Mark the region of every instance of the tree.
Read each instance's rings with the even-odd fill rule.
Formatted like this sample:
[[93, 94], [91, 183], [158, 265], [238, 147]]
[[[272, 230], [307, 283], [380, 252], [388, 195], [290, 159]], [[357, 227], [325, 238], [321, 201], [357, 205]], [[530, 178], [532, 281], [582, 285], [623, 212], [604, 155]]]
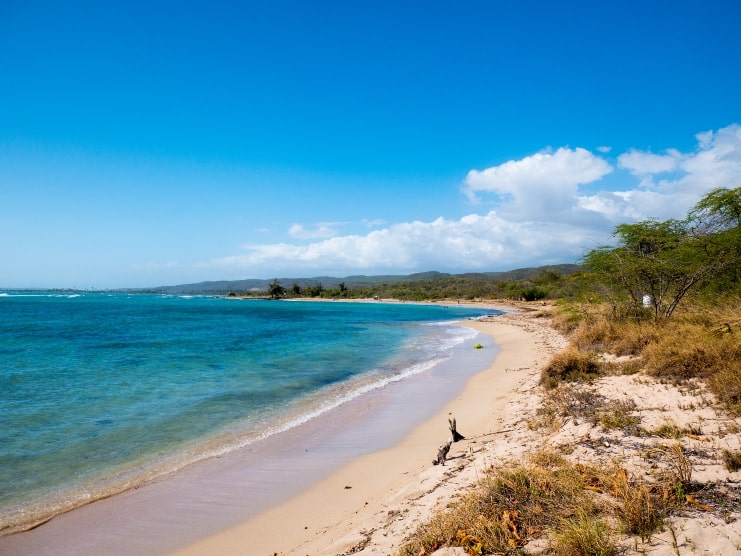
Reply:
[[304, 287], [304, 295], [308, 297], [318, 297], [322, 295], [324, 289], [321, 283], [315, 285], [309, 285]]
[[693, 231], [698, 234], [705, 234], [730, 232], [738, 238], [741, 231], [741, 188], [730, 189], [724, 188], [718, 188], [711, 191], [701, 199], [690, 213], [689, 217], [696, 225]]
[[272, 300], [273, 299], [278, 299], [284, 296], [285, 292], [285, 288], [281, 286], [277, 278], [276, 278], [268, 285], [268, 292]]
[[602, 274], [615, 282], [619, 289], [627, 293], [635, 307], [641, 307], [647, 300], [653, 311], [655, 320], [670, 317], [688, 293], [711, 280], [727, 269], [737, 267], [741, 259], [741, 245], [739, 241], [739, 223], [741, 219], [741, 189], [732, 190], [722, 189], [713, 190], [698, 203], [685, 220], [669, 220], [662, 222], [651, 220], [617, 226], [613, 235], [617, 240], [617, 247], [603, 246], [587, 254], [584, 261], [587, 267]]
[[692, 222], [692, 233], [697, 236], [712, 236], [716, 250], [726, 250], [726, 258], [730, 263], [723, 274], [719, 276], [714, 285], [715, 291], [724, 291], [741, 286], [741, 254], [741, 188], [730, 189], [724, 188], [719, 188], [711, 191], [697, 204], [689, 216]]

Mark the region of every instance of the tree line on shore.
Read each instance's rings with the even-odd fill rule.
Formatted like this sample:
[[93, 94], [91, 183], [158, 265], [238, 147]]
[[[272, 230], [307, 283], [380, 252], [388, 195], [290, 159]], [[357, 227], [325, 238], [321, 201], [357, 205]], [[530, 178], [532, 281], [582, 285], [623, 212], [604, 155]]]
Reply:
[[651, 312], [655, 319], [670, 317], [681, 301], [690, 296], [711, 299], [716, 296], [741, 294], [741, 189], [718, 188], [708, 193], [684, 218], [661, 221], [653, 219], [617, 226], [613, 232], [614, 244], [601, 246], [587, 253], [581, 265], [563, 265], [522, 270], [518, 273], [473, 273], [456, 275], [432, 273], [427, 277], [418, 277], [354, 285], [342, 281], [331, 287], [324, 287], [321, 282], [301, 286], [297, 282], [287, 285], [276, 279], [269, 283], [266, 291], [241, 292], [237, 295], [268, 296], [274, 299], [303, 297], [329, 299], [362, 299], [389, 298], [410, 301], [505, 299], [529, 301], [568, 299], [607, 300], [615, 306], [637, 313]]

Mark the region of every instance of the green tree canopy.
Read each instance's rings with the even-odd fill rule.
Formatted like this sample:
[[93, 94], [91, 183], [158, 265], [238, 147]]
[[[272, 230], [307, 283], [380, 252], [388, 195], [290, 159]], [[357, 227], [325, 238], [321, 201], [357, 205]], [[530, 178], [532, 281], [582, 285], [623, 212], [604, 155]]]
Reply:
[[717, 189], [710, 192], [696, 205], [685, 220], [656, 221], [652, 219], [632, 224], [622, 224], [617, 226], [613, 235], [617, 240], [617, 246], [603, 246], [587, 254], [584, 261], [587, 267], [602, 274], [614, 286], [628, 294], [634, 306], [640, 307], [646, 298], [653, 309], [655, 318], [669, 317], [689, 292], [713, 279], [729, 268], [737, 268], [741, 259], [741, 245], [739, 241], [739, 223], [741, 219], [741, 188], [732, 190]]
[[276, 277], [268, 286], [268, 293], [272, 299], [277, 299], [282, 298], [285, 294], [285, 289], [279, 282]]

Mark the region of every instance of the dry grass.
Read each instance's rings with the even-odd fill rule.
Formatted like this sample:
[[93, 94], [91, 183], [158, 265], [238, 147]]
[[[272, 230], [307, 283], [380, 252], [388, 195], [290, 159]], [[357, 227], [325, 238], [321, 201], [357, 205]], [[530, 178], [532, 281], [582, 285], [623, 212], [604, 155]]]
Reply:
[[421, 526], [398, 554], [405, 556], [429, 555], [442, 546], [462, 546], [471, 554], [497, 554], [512, 553], [532, 539], [547, 535], [550, 552], [559, 555], [612, 555], [617, 553], [616, 541], [618, 533], [636, 535], [646, 542], [661, 527], [668, 513], [682, 502], [691, 474], [691, 465], [677, 444], [653, 455], [663, 458], [665, 471], [649, 483], [633, 480], [625, 470], [616, 465], [600, 468], [573, 463], [555, 452], [538, 452], [528, 462], [491, 470], [476, 488], [435, 516], [432, 521]]
[[723, 451], [723, 458], [724, 464], [726, 468], [729, 472], [735, 472], [741, 470], [741, 451], [733, 451], [725, 449]]
[[[741, 414], [741, 337], [741, 300], [725, 300], [723, 305], [715, 306], [686, 304], [670, 320], [657, 323], [628, 316], [605, 305], [599, 306], [580, 305], [572, 307], [559, 306], [554, 313], [554, 326], [568, 334], [570, 342], [568, 350], [554, 357], [543, 372], [542, 383], [548, 388], [554, 388], [559, 382], [589, 379], [601, 374], [632, 373], [642, 370], [650, 375], [677, 383], [696, 378], [705, 382], [721, 403], [733, 414]], [[639, 357], [625, 364], [605, 363], [601, 365], [592, 355], [597, 352]]]
[[705, 382], [721, 403], [733, 414], [741, 414], [741, 338], [741, 332], [720, 332], [714, 327], [683, 322], [666, 328], [660, 340], [645, 349], [643, 355], [647, 374], [677, 382], [697, 378]]
[[741, 363], [741, 334], [736, 334], [731, 341], [730, 337], [724, 342], [723, 359], [718, 365], [715, 371], [707, 380], [708, 385], [715, 394], [720, 402], [733, 414], [737, 415], [741, 415]]
[[640, 355], [646, 347], [656, 342], [661, 335], [654, 324], [648, 323], [644, 323], [624, 322], [616, 331], [616, 335], [611, 344], [610, 353], [617, 355]]
[[615, 542], [615, 535], [604, 521], [592, 515], [580, 511], [577, 516], [571, 519], [564, 520], [559, 531], [555, 533], [550, 545], [551, 550], [555, 556], [612, 556], [618, 553]]
[[604, 346], [609, 345], [615, 336], [615, 328], [612, 322], [602, 314], [595, 314], [584, 317], [570, 336], [570, 344], [574, 347], [581, 351], [604, 351]]
[[548, 428], [555, 430], [559, 428], [570, 419], [576, 424], [587, 421], [593, 425], [601, 425], [604, 430], [636, 428], [640, 422], [640, 418], [632, 414], [636, 408], [635, 403], [631, 400], [609, 400], [587, 385], [581, 384], [562, 383], [548, 391], [541, 406], [536, 412], [536, 417], [530, 424], [531, 429]]
[[509, 552], [525, 544], [529, 538], [541, 536], [546, 529], [560, 530], [562, 524], [582, 512], [592, 516], [599, 515], [599, 507], [586, 492], [583, 472], [559, 455], [551, 453], [539, 453], [534, 456], [530, 464], [513, 466], [489, 472], [475, 490], [462, 497], [451, 507], [420, 527], [410, 542], [403, 547], [399, 554], [408, 556], [432, 553], [441, 546], [463, 546], [471, 553], [489, 554]]
[[717, 365], [717, 347], [711, 334], [706, 330], [693, 325], [681, 323], [666, 327], [662, 330], [663, 334], [656, 342], [646, 347], [643, 353], [646, 372], [652, 376], [680, 381], [687, 380], [691, 378], [707, 378], [712, 375]]
[[540, 408], [536, 411], [536, 418], [531, 424], [532, 429], [545, 428], [558, 429], [569, 419], [577, 423], [581, 421], [596, 422], [599, 409], [605, 404], [606, 399], [603, 395], [596, 393], [593, 389], [587, 388], [580, 384], [561, 383], [547, 393]]
[[628, 319], [616, 319], [606, 306], [592, 306], [588, 312], [584, 309], [577, 313], [571, 313], [582, 316], [578, 322], [569, 321], [573, 325], [567, 333], [570, 339], [570, 345], [581, 351], [596, 351], [610, 353], [617, 356], [628, 355], [639, 355], [645, 347], [655, 342], [659, 336], [653, 323]]
[[601, 364], [601, 375], [608, 376], [633, 375], [640, 372], [642, 368], [641, 362], [637, 360], [630, 360], [626, 361], [603, 361]]
[[553, 356], [549, 362], [542, 371], [541, 378], [541, 383], [548, 388], [554, 388], [560, 383], [565, 381], [569, 382], [589, 380], [598, 377], [600, 373], [600, 367], [599, 362], [595, 354], [582, 352], [572, 346]]
[[646, 484], [631, 485], [627, 482], [619, 487], [618, 496], [623, 501], [618, 510], [624, 533], [639, 536], [644, 543], [649, 540], [654, 532], [663, 525], [667, 510], [662, 497], [656, 493]]
[[630, 400], [609, 400], [601, 407], [597, 413], [597, 420], [603, 429], [607, 430], [636, 428], [640, 422], [640, 418], [632, 414], [636, 409], [636, 405], [634, 401]]
[[551, 327], [565, 335], [571, 335], [580, 325], [580, 324], [589, 313], [587, 309], [573, 304], [561, 305], [556, 308], [552, 315]]
[[683, 437], [689, 436], [692, 437], [698, 437], [702, 435], [702, 429], [697, 425], [691, 425], [687, 427], [680, 427], [671, 422], [667, 422], [653, 429], [643, 429], [642, 432], [644, 435], [677, 440]]

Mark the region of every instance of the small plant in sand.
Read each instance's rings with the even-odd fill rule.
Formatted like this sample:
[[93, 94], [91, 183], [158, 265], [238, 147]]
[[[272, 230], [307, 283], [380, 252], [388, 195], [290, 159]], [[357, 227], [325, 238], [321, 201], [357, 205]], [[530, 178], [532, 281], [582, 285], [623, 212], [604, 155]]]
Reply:
[[570, 382], [591, 380], [599, 376], [600, 372], [599, 362], [594, 354], [582, 352], [575, 348], [570, 347], [552, 357], [548, 364], [543, 369], [541, 375], [541, 383], [547, 388], [554, 388], [560, 383], [564, 381]]
[[635, 428], [640, 422], [640, 418], [632, 414], [636, 408], [636, 403], [632, 400], [610, 400], [603, 405], [601, 409], [597, 412], [597, 420], [604, 430], [624, 429]]
[[723, 461], [726, 468], [729, 472], [735, 472], [741, 470], [741, 451], [733, 451], [725, 449], [723, 451]]
[[616, 361], [603, 361], [601, 364], [601, 373], [605, 376], [615, 376], [634, 375], [640, 372], [642, 365], [638, 359], [628, 359], [630, 360]]
[[640, 418], [632, 413], [636, 410], [635, 402], [631, 400], [609, 400], [588, 385], [577, 383], [561, 383], [549, 391], [544, 398], [543, 402], [536, 412], [536, 418], [529, 423], [531, 429], [547, 428], [556, 429], [560, 428], [565, 422], [570, 420], [577, 425], [581, 422], [588, 422], [594, 425], [600, 424], [604, 430], [627, 429], [635, 429], [640, 422]]
[[695, 438], [702, 435], [702, 429], [697, 425], [690, 425], [686, 427], [680, 427], [672, 422], [667, 422], [653, 429], [642, 429], [642, 434], [650, 436], [655, 436], [668, 439], [679, 439], [686, 436]]
[[550, 549], [555, 556], [612, 556], [618, 553], [614, 540], [615, 536], [603, 519], [579, 510], [578, 515], [573, 518], [563, 520], [561, 527], [555, 534], [550, 543]]
[[632, 485], [627, 482], [618, 490], [618, 496], [621, 501], [618, 512], [625, 533], [638, 536], [646, 543], [651, 537], [663, 524], [667, 509], [661, 496], [645, 484]]
[[616, 512], [621, 524], [621, 528], [624, 533], [638, 536], [646, 543], [656, 531], [662, 528], [665, 519], [670, 511], [685, 502], [685, 497], [690, 487], [692, 469], [691, 464], [678, 443], [669, 447], [664, 447], [653, 450], [648, 455], [663, 464], [664, 471], [657, 474], [650, 483], [633, 479], [624, 471], [616, 473], [609, 487], [611, 492], [617, 498]]

